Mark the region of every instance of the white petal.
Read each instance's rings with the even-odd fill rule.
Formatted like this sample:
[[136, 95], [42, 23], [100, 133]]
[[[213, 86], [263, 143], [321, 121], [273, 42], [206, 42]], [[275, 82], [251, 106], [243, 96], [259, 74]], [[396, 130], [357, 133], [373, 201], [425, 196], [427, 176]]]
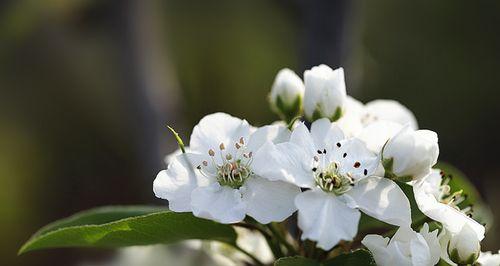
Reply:
[[334, 70], [324, 64], [305, 71], [304, 76], [305, 87], [304, 100], [304, 112], [307, 118], [311, 119], [313, 114], [316, 109], [319, 109], [326, 117], [332, 117], [338, 107], [342, 108], [346, 98], [346, 91], [344, 77], [344, 72], [342, 68]]
[[435, 265], [435, 263], [432, 263], [431, 258], [431, 254], [430, 249], [427, 243], [423, 237], [419, 234], [416, 234], [416, 237], [411, 240], [410, 242], [411, 258], [413, 265], [430, 266]]
[[402, 129], [402, 125], [389, 121], [378, 121], [373, 123], [372, 123], [367, 126], [363, 129], [361, 131], [357, 137], [365, 142], [368, 148], [375, 153], [379, 153], [388, 140], [396, 134]]
[[340, 141], [344, 139], [344, 135], [342, 131], [336, 123], [332, 123], [328, 118], [322, 118], [312, 123], [311, 128], [311, 133], [310, 133], [315, 145], [314, 145], [316, 149], [322, 150], [326, 148], [328, 150], [332, 150], [336, 144]]
[[292, 131], [292, 133], [290, 137], [290, 142], [297, 145], [303, 149], [306, 153], [310, 155], [311, 159], [315, 154], [316, 150], [319, 148], [315, 146], [315, 143], [311, 135], [311, 134], [307, 128], [304, 124], [305, 123], [299, 123], [296, 128]]
[[172, 159], [172, 161], [169, 165], [167, 170], [164, 170], [159, 173], [153, 183], [153, 190], [156, 196], [156, 197], [168, 200], [170, 209], [177, 212], [186, 212], [191, 211], [190, 203], [191, 201], [191, 193], [197, 186], [207, 186], [210, 180], [209, 180], [194, 170], [196, 165], [200, 165], [203, 156], [196, 154], [185, 153], [187, 154], [181, 154]]
[[353, 198], [359, 208], [365, 213], [375, 218], [390, 224], [401, 226], [409, 226], [411, 223], [411, 215], [409, 202], [405, 194], [396, 183], [386, 178], [372, 176], [364, 179], [358, 182], [347, 194]]
[[190, 140], [190, 149], [198, 153], [205, 154], [207, 153], [209, 149], [217, 149], [222, 142], [231, 150], [234, 146], [234, 142], [238, 141], [241, 137], [247, 138], [251, 134], [252, 129], [246, 120], [242, 120], [224, 113], [215, 113], [203, 117], [198, 124], [194, 128]]
[[432, 185], [425, 181], [430, 178], [439, 173], [433, 172], [425, 178], [414, 184], [413, 189], [416, 202], [420, 210], [428, 217], [441, 223], [452, 233], [459, 233], [466, 224], [472, 228], [476, 234], [478, 239], [481, 240], [484, 238], [485, 227], [463, 213], [453, 207], [438, 201], [433, 193]]
[[266, 224], [272, 222], [281, 222], [292, 214], [296, 209], [294, 202], [294, 197], [301, 192], [300, 188], [294, 185], [280, 181], [270, 181], [259, 177], [255, 177], [247, 180], [242, 190], [243, 198], [247, 205], [247, 214], [262, 224]]
[[351, 241], [356, 234], [360, 217], [360, 212], [349, 207], [337, 197], [326, 193], [320, 190], [309, 190], [298, 195], [294, 201], [298, 209], [298, 226], [303, 231], [302, 240], [309, 239], [317, 241], [317, 246], [325, 250], [329, 250], [341, 240]]
[[278, 144], [274, 144], [271, 142], [266, 142], [257, 152], [254, 156], [254, 160], [251, 166], [254, 173], [257, 175], [272, 181], [285, 181], [301, 187], [313, 187], [315, 183], [312, 170], [312, 156], [307, 155], [302, 147], [298, 146], [295, 144], [288, 142]]
[[413, 113], [409, 109], [398, 102], [393, 100], [388, 100], [380, 99], [369, 102], [365, 105], [366, 112], [375, 117], [379, 120], [386, 120], [398, 123], [398, 124], [403, 125], [409, 124], [411, 128], [415, 130], [419, 128], [415, 117]]
[[368, 248], [371, 252], [378, 266], [392, 266], [392, 256], [390, 252], [387, 248], [389, 242], [389, 238], [385, 238], [381, 236], [377, 235], [366, 235], [361, 243]]
[[364, 142], [355, 138], [340, 141], [340, 147], [335, 146], [335, 147], [329, 154], [329, 161], [332, 162], [334, 161], [340, 164], [339, 170], [343, 175], [348, 173], [356, 180], [358, 180], [370, 176], [376, 171], [379, 164], [379, 157], [377, 156], [367, 148]]
[[279, 95], [285, 104], [291, 104], [295, 101], [298, 96], [302, 97], [304, 93], [304, 85], [300, 77], [294, 72], [288, 68], [284, 68], [278, 72], [274, 81], [271, 91], [270, 95], [271, 101], [275, 102]]
[[429, 232], [429, 227], [427, 223], [426, 224], [425, 222], [420, 231], [420, 233], [427, 243], [427, 246], [428, 244], [430, 250], [431, 260], [432, 265], [434, 265], [438, 262], [440, 258], [441, 250], [440, 244], [438, 238], [438, 231], [437, 229], [432, 232]]
[[364, 127], [362, 122], [362, 118], [365, 114], [364, 107], [362, 103], [350, 96], [347, 96], [346, 101], [344, 105], [344, 113], [340, 119], [336, 121], [338, 125], [342, 130], [347, 137], [353, 137], [358, 135]]
[[226, 224], [239, 222], [244, 219], [246, 210], [246, 205], [239, 190], [224, 186], [220, 186], [218, 183], [214, 183], [206, 187], [199, 187], [192, 191], [191, 198], [191, 202], [193, 214], [198, 217], [209, 219]]
[[403, 129], [388, 141], [383, 151], [383, 158], [386, 159], [393, 158], [393, 173], [399, 176], [411, 176], [415, 179], [421, 178], [429, 173], [431, 168], [437, 161], [439, 153], [438, 139], [436, 133], [428, 130], [423, 130], [413, 131], [409, 126], [405, 126]]
[[249, 151], [253, 151], [255, 153], [265, 142], [270, 141], [274, 143], [281, 143], [289, 140], [291, 132], [285, 126], [281, 125], [270, 125], [264, 126], [259, 128], [254, 132], [250, 136], [247, 147]]

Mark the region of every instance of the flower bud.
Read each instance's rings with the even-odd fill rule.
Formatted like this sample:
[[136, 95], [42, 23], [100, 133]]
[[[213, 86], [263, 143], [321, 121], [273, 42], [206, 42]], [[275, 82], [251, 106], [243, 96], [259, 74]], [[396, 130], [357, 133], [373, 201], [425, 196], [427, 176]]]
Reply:
[[448, 255], [451, 260], [459, 265], [465, 265], [474, 264], [478, 258], [480, 254], [480, 242], [476, 234], [470, 226], [464, 225], [461, 231], [457, 234], [452, 236], [448, 244]]
[[413, 131], [408, 124], [401, 129], [398, 133], [388, 140], [383, 148], [382, 153], [383, 164], [386, 172], [386, 177], [404, 182], [419, 179], [429, 174], [432, 166], [436, 164], [439, 153], [438, 138], [435, 132], [427, 130], [421, 130]]
[[301, 113], [302, 100], [304, 93], [304, 85], [302, 81], [292, 70], [286, 68], [279, 71], [273, 84], [270, 95], [270, 102], [272, 110], [278, 114], [281, 118], [288, 123]]
[[338, 120], [342, 115], [344, 104], [346, 100], [346, 88], [344, 78], [344, 72], [342, 67], [334, 70], [325, 65], [320, 65], [305, 71], [304, 76], [305, 84], [304, 107], [304, 112], [307, 120], [311, 121], [311, 122], [321, 118], [327, 118], [333, 121]]

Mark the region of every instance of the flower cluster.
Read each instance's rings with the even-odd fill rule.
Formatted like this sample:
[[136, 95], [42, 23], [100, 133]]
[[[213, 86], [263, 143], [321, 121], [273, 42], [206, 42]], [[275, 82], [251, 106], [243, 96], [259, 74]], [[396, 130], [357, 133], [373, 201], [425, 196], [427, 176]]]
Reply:
[[[433, 131], [418, 129], [417, 119], [408, 108], [393, 100], [377, 100], [364, 104], [347, 95], [343, 68], [332, 69], [324, 64], [305, 71], [304, 81], [291, 70], [285, 69], [278, 72], [269, 97], [271, 108], [283, 121], [260, 127], [251, 126], [247, 121], [220, 112], [205, 116], [193, 129], [188, 146], [168, 158], [168, 168], [160, 172], [154, 181], [153, 187], [156, 197], [168, 200], [170, 209], [176, 212], [192, 212], [195, 216], [229, 224], [262, 225], [287, 221], [286, 237], [277, 240], [299, 239], [305, 242], [287, 244], [293, 247], [309, 241], [321, 249], [326, 257], [332, 249], [341, 246], [351, 246], [360, 241], [372, 254], [378, 265], [435, 265], [442, 259], [451, 265], [473, 264], [492, 265], [485, 262], [498, 260], [498, 256], [480, 252], [480, 241], [484, 238], [485, 227], [471, 218], [472, 206], [461, 206], [467, 196], [461, 191], [453, 191], [449, 185], [450, 177], [434, 167], [439, 159], [438, 135]], [[359, 235], [358, 227], [362, 214], [399, 228], [390, 238], [377, 235]], [[422, 222], [412, 221], [410, 200], [429, 218]], [[440, 229], [431, 231], [426, 222], [431, 222]], [[412, 187], [414, 193], [405, 193], [402, 186]], [[291, 232], [295, 224], [300, 228], [298, 232]]]

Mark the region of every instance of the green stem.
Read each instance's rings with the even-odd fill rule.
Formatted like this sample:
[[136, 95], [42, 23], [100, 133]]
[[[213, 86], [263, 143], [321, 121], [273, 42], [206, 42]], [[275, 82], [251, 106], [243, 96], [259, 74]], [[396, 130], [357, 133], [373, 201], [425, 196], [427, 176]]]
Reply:
[[296, 255], [299, 253], [298, 252], [295, 247], [292, 246], [286, 239], [282, 234], [277, 226], [277, 224], [275, 223], [271, 223], [267, 225], [267, 226], [273, 235], [277, 238], [279, 242], [285, 246], [288, 251], [288, 254]]

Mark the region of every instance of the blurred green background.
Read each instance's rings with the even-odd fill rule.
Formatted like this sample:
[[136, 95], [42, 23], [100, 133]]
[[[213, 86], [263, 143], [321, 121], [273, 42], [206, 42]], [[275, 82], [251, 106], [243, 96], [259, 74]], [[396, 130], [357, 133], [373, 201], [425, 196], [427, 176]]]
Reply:
[[[166, 123], [174, 125], [185, 139], [189, 136], [191, 127], [206, 113], [222, 111], [246, 118], [255, 125], [273, 122], [276, 118], [267, 107], [266, 97], [275, 75], [280, 68], [289, 67], [301, 74], [307, 68], [321, 63], [345, 67], [348, 93], [366, 102], [378, 98], [395, 98], [413, 110], [422, 128], [434, 129], [440, 135], [441, 159], [457, 166], [469, 176], [492, 207], [496, 220], [500, 221], [500, 213], [495, 205], [500, 201], [500, 166], [498, 162], [500, 117], [500, 74], [500, 1], [437, 1], [329, 1], [325, 0], [267, 1], [73, 0], [12, 0], [0, 2], [0, 259], [2, 265], [75, 265], [83, 258], [104, 256], [101, 252], [86, 250], [50, 250], [15, 257], [17, 249], [35, 230], [51, 221], [94, 206], [114, 204], [164, 204], [152, 194], [152, 182], [159, 169], [163, 168], [163, 155], [175, 150], [175, 143], [165, 127]], [[500, 246], [498, 227], [493, 225], [484, 243], [484, 250], [498, 250]]]

